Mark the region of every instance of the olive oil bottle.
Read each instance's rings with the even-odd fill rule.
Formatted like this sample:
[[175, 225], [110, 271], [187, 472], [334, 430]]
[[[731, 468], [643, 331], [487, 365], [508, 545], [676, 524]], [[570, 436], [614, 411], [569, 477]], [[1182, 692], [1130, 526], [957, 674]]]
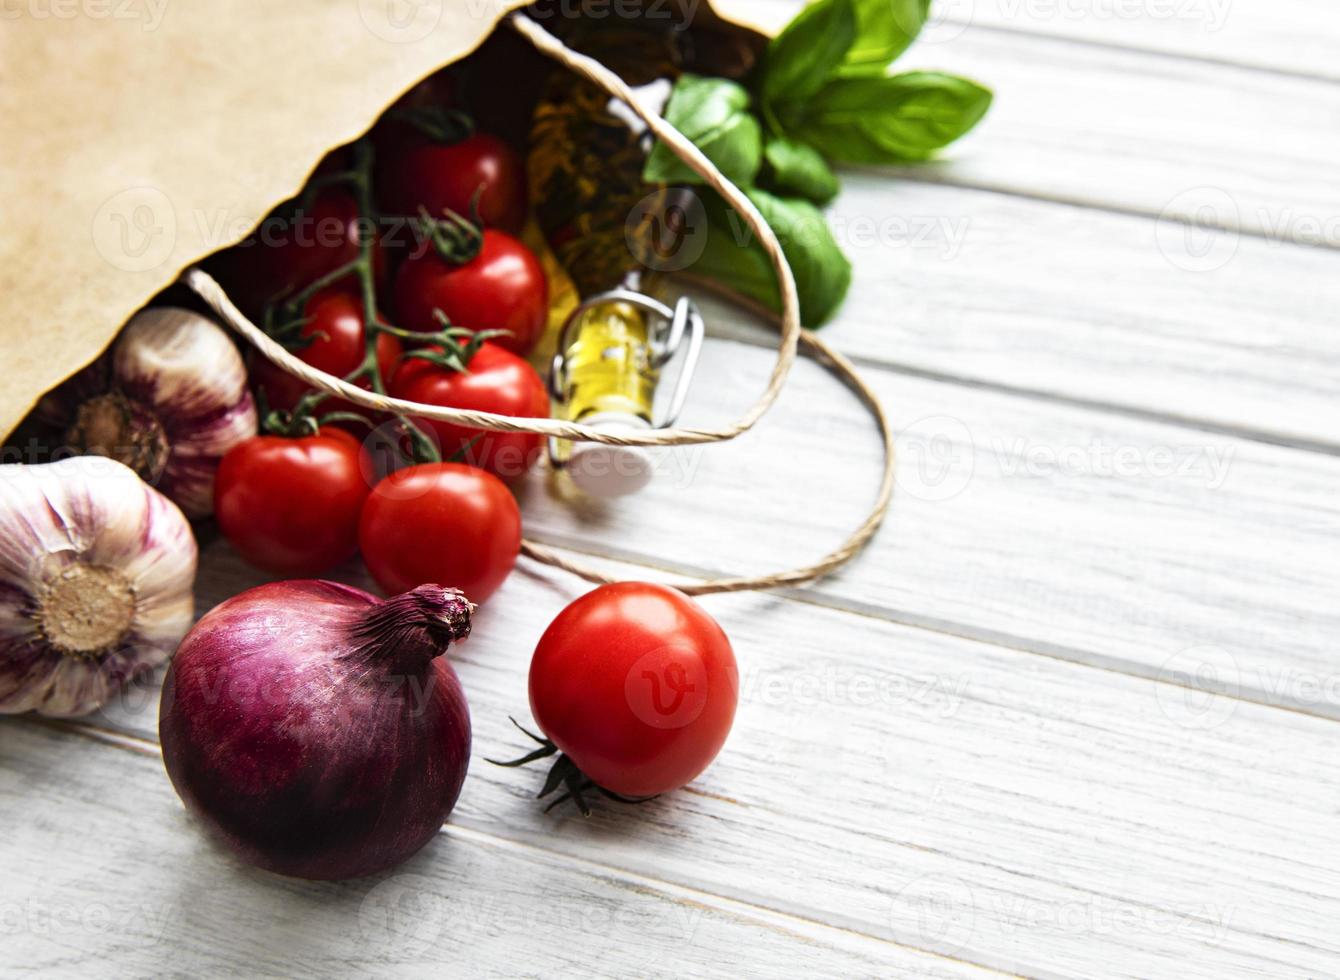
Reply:
[[[626, 105], [572, 71], [557, 69], [546, 79], [533, 118], [527, 171], [538, 224], [556, 258], [572, 280], [583, 303], [562, 332], [551, 381], [556, 413], [570, 420], [613, 429], [650, 429], [661, 358], [654, 351], [646, 305], [638, 301], [650, 285], [655, 225], [672, 188], [644, 183], [641, 174], [654, 137]], [[615, 71], [646, 101], [660, 110], [680, 70], [682, 36], [667, 28], [632, 22], [582, 21], [569, 26], [564, 42]], [[555, 443], [550, 449], [556, 465], [566, 465], [579, 486], [602, 495], [618, 495], [638, 488], [650, 478], [651, 459], [639, 448], [581, 444], [567, 458]]]
[[[628, 107], [591, 82], [566, 69], [558, 67], [547, 76], [533, 117], [527, 172], [537, 220], [552, 250], [584, 298], [620, 286], [628, 272], [640, 268], [650, 229], [642, 226], [657, 209], [644, 205], [645, 198], [668, 195], [666, 186], [644, 184], [641, 173], [654, 138]], [[682, 36], [668, 29], [642, 26], [637, 22], [582, 21], [572, 26], [564, 40], [570, 46], [609, 67], [657, 109], [662, 107], [680, 70]]]
[[654, 396], [659, 372], [652, 361], [646, 318], [640, 310], [625, 302], [612, 301], [596, 305], [580, 314], [570, 333], [572, 340], [565, 352], [567, 392], [564, 402], [565, 416], [574, 421], [596, 418], [635, 419], [651, 427]]

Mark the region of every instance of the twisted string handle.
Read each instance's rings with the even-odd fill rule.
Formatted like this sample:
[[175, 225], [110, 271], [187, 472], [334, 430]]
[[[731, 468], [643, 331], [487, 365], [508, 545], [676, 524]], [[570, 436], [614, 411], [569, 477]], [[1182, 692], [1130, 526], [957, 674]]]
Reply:
[[[724, 578], [675, 586], [690, 595], [763, 589], [804, 583], [824, 575], [852, 558], [869, 540], [885, 516], [893, 490], [893, 431], [878, 398], [843, 355], [800, 326], [797, 286], [775, 234], [746, 195], [722, 175], [706, 156], [663, 118], [641, 106], [623, 80], [595, 60], [573, 51], [522, 13], [512, 13], [507, 22], [540, 50], [626, 103], [664, 143], [743, 217], [777, 273], [783, 310], [776, 321], [780, 334], [777, 357], [764, 392], [736, 421], [718, 428], [675, 428], [612, 432], [561, 419], [516, 417], [419, 403], [370, 392], [303, 362], [249, 320], [214, 279], [198, 267], [186, 270], [181, 279], [228, 325], [276, 365], [316, 389], [377, 412], [406, 415], [491, 431], [536, 433], [561, 439], [633, 446], [671, 446], [728, 441], [750, 430], [775, 402], [801, 347], [843, 381], [869, 409], [879, 428], [884, 449], [884, 467], [876, 502], [862, 524], [836, 549], [812, 564], [764, 575]], [[522, 541], [522, 553], [534, 560], [560, 568], [593, 582], [606, 583], [616, 579], [534, 541]]]

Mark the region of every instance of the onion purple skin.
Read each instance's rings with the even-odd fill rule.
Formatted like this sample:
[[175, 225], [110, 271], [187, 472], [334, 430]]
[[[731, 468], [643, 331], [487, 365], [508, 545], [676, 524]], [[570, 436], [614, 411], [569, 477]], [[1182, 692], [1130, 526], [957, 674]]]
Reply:
[[[386, 601], [333, 581], [300, 580], [265, 584], [225, 601], [202, 618], [181, 643], [164, 683], [160, 715], [160, 739], [168, 775], [187, 808], [246, 862], [283, 875], [324, 881], [369, 875], [401, 863], [433, 839], [456, 802], [467, 771], [471, 741], [468, 706], [457, 677], [441, 653], [449, 641], [468, 634], [469, 605], [457, 591], [427, 585]], [[441, 618], [443, 602], [465, 609], [464, 620], [447, 625]]]

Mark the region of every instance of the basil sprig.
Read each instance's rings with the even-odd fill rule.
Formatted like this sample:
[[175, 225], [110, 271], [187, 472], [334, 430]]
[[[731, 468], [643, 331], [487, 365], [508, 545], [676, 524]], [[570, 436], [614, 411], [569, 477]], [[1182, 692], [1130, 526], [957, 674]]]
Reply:
[[930, 0], [852, 0], [857, 23], [857, 39], [848, 50], [838, 74], [843, 76], [884, 75], [888, 67], [915, 39], [928, 18]]
[[758, 85], [759, 94], [765, 106], [803, 101], [816, 93], [837, 70], [856, 40], [857, 23], [853, 0], [820, 0], [804, 8], [769, 44], [764, 53]]
[[[679, 78], [666, 106], [666, 117], [701, 149], [731, 181], [746, 186], [753, 183], [760, 167], [762, 148], [761, 125], [749, 111], [750, 95], [743, 87], [729, 80], [685, 74]], [[644, 179], [650, 182], [685, 183], [698, 181], [697, 175], [665, 145], [658, 142], [653, 148], [644, 169]]]
[[[930, 0], [814, 0], [771, 41], [746, 83], [686, 74], [678, 80], [666, 108], [666, 118], [689, 137], [731, 179], [744, 189], [778, 235], [798, 282], [803, 322], [812, 327], [822, 325], [836, 310], [850, 285], [851, 268], [816, 205], [829, 203], [839, 188], [830, 164], [899, 164], [925, 160], [972, 129], [989, 108], [993, 94], [977, 83], [953, 75], [923, 71], [889, 74], [890, 64], [913, 42], [928, 18]], [[706, 249], [694, 268], [778, 310], [781, 302], [768, 261], [741, 221], [714, 193], [702, 190], [709, 227]], [[644, 176], [649, 182], [700, 183], [696, 175], [659, 143], [647, 161]]]
[[764, 181], [768, 186], [781, 193], [798, 195], [819, 204], [825, 204], [837, 195], [839, 188], [837, 178], [822, 155], [809, 144], [782, 137], [769, 138], [764, 150], [764, 156], [768, 169]]
[[[846, 293], [851, 281], [851, 265], [838, 246], [821, 211], [807, 199], [781, 197], [757, 188], [748, 188], [747, 195], [776, 234], [797, 282], [802, 323], [820, 324], [830, 319]], [[757, 244], [743, 218], [714, 192], [703, 191], [708, 230], [703, 251], [692, 268], [699, 273], [715, 279], [775, 310], [781, 310], [777, 277], [764, 250]]]
[[831, 159], [858, 164], [881, 164], [923, 160], [969, 131], [982, 117], [990, 106], [991, 92], [970, 80], [936, 72], [910, 72], [902, 75], [836, 78], [803, 105], [788, 108], [782, 118], [793, 137], [823, 150]]

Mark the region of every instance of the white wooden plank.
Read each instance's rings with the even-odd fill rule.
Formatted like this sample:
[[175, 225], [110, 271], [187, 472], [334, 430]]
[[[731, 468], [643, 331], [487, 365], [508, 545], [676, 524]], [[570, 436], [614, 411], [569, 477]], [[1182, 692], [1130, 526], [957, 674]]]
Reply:
[[[936, 44], [951, 43], [969, 32], [1004, 30], [1138, 49], [1282, 72], [1340, 80], [1340, 23], [1329, 0], [936, 0], [923, 40]], [[791, 4], [782, 1], [783, 14], [762, 13], [768, 23], [790, 16]], [[750, 9], [770, 7], [777, 0], [751, 0]]]
[[[973, 133], [947, 150], [941, 162], [891, 171], [903, 176], [1225, 225], [1282, 240], [1340, 246], [1340, 184], [1334, 178], [1334, 162], [1340, 155], [1340, 87], [1329, 83], [1015, 33], [968, 30], [948, 41], [917, 41], [897, 62], [899, 69], [944, 69], [981, 80], [997, 93], [992, 110]], [[786, 20], [801, 4], [767, 0], [741, 8], [773, 22]]]
[[[1211, 269], [1194, 263], [1183, 233], [1143, 218], [995, 194], [890, 180], [878, 175], [851, 173], [829, 219], [854, 266], [853, 286], [837, 318], [822, 330], [824, 338], [850, 356], [940, 376], [1115, 406], [1132, 413], [1169, 415], [1280, 441], [1335, 447], [1340, 439], [1340, 333], [1333, 329], [1335, 310], [1340, 307], [1340, 251], [1277, 244], [1248, 236], [1226, 239], [1220, 265]], [[703, 300], [713, 330], [773, 345], [776, 337], [728, 304]]]
[[[739, 725], [723, 759], [686, 793], [591, 820], [541, 816], [526, 795], [537, 779], [480, 764], [522, 744], [502, 716], [524, 709], [524, 662], [542, 625], [581, 585], [513, 576], [458, 657], [478, 728], [475, 768], [451, 830], [405, 868], [372, 882], [307, 886], [240, 869], [189, 826], [155, 760], [15, 721], [0, 746], [0, 811], [10, 835], [0, 900], [9, 962], [44, 972], [323, 974], [469, 975], [534, 971], [612, 975], [981, 975], [960, 960], [1033, 975], [1321, 976], [1337, 973], [1340, 882], [1333, 723], [883, 621], [901, 619], [1188, 684], [1207, 663], [1228, 691], [1324, 714], [1340, 713], [1340, 691], [1325, 639], [1334, 636], [1335, 459], [881, 372], [878, 383], [909, 430], [903, 447], [914, 467], [877, 549], [807, 598], [876, 613], [871, 619], [761, 595], [707, 599], [741, 650], [746, 686]], [[1080, 324], [1071, 351], [1057, 329], [1016, 319], [1004, 350], [973, 340], [969, 289], [942, 282], [931, 296], [957, 301], [963, 332], [912, 311], [886, 334], [914, 354], [899, 365], [993, 384], [1018, 387], [1247, 428], [1288, 439], [1327, 441], [1334, 345], [1308, 336], [1332, 301], [1330, 256], [1237, 243], [1252, 263], [1191, 280], [1166, 274], [1132, 246], [1110, 260], [1075, 239], [1136, 225], [1114, 216], [1050, 230], [1054, 264], [1079, 282], [1038, 286], [1039, 268], [1018, 257], [1026, 289], [982, 271], [1005, 250], [1001, 235], [960, 274], [991, 285], [990, 323], [1037, 305], [1059, 320], [1092, 289], [1106, 297]], [[936, 179], [1155, 214], [1204, 181], [1227, 192], [1243, 228], [1296, 240], [1340, 211], [1323, 165], [1334, 159], [1334, 100], [1307, 84], [973, 31], [943, 48], [1002, 93], [995, 119]], [[738, 570], [803, 560], [834, 542], [859, 515], [875, 473], [868, 428], [829, 383], [807, 371], [770, 427], [737, 445], [680, 453], [681, 479], [618, 505], [553, 505], [536, 480], [524, 490], [530, 527], [553, 540], [672, 566]], [[697, 412], [728, 416], [758, 388], [766, 354], [735, 347], [710, 359]], [[94, 724], [152, 736], [155, 700], [144, 686]], [[256, 579], [217, 544], [207, 558], [202, 594], [219, 598]], [[1197, 299], [1239, 311], [1218, 334], [1165, 313]], [[1275, 325], [1263, 290], [1286, 274], [1316, 298], [1286, 297]], [[835, 326], [845, 348], [881, 360], [876, 333]], [[1138, 462], [1130, 475], [1099, 473], [1100, 459], [1127, 450]], [[863, 325], [907, 295], [873, 294]], [[1201, 471], [1160, 475], [1164, 450]], [[858, 259], [858, 277], [877, 275], [889, 262]], [[1122, 298], [1119, 269], [1145, 293]], [[1036, 364], [1018, 365], [1019, 347], [1038, 351]]]
[[[520, 573], [480, 612], [474, 633], [454, 657], [471, 702], [476, 734], [472, 773], [452, 824], [651, 878], [1025, 975], [1218, 977], [1257, 974], [1285, 977], [1333, 974], [1340, 964], [1333, 924], [1340, 909], [1340, 826], [1334, 819], [1334, 757], [1340, 737], [1335, 723], [1211, 695], [1188, 701], [1178, 688], [761, 594], [704, 599], [731, 636], [742, 664], [742, 702], [732, 739], [715, 765], [687, 790], [638, 807], [601, 809], [589, 822], [571, 814], [545, 816], [531, 798], [541, 774], [497, 769], [481, 762], [524, 749], [506, 714], [525, 716], [525, 670], [532, 645], [553, 614], [585, 587], [568, 577]], [[228, 594], [257, 579], [218, 544], [205, 555], [205, 594]], [[155, 699], [131, 700], [91, 724], [153, 735]], [[436, 854], [406, 869], [421, 874], [444, 859]]]
[[[1331, 640], [1340, 626], [1334, 579], [1340, 524], [1334, 489], [1340, 479], [1340, 458], [870, 369], [864, 372], [899, 428], [899, 483], [887, 526], [850, 566], [804, 592], [814, 600], [1152, 677], [1181, 677], [1188, 649], [1216, 660], [1221, 682], [1244, 696], [1330, 716], [1340, 715], [1340, 687]], [[675, 449], [662, 455], [660, 479], [635, 497], [616, 501], [562, 500], [538, 473], [522, 489], [528, 534], [554, 543], [688, 571], [743, 573], [795, 566], [823, 554], [855, 527], [870, 505], [878, 475], [878, 443], [863, 410], [839, 384], [810, 362], [799, 364], [778, 404], [755, 431], [729, 444]], [[773, 356], [761, 348], [709, 340], [686, 424], [712, 424], [735, 416], [762, 387]]]
[[1323, 0], [965, 0], [935, 4], [941, 11], [928, 30], [928, 40], [946, 43], [968, 31], [995, 28], [1140, 49], [1274, 71], [1340, 80], [1340, 27], [1333, 5]]
[[307, 883], [246, 868], [203, 838], [177, 803], [155, 752], [122, 751], [30, 722], [10, 721], [0, 746], [0, 817], [5, 827], [5, 876], [0, 898], [8, 973], [60, 977], [153, 975], [315, 977], [338, 975], [437, 977], [575, 975], [605, 977], [738, 976], [746, 967], [766, 975], [871, 976], [891, 974], [980, 979], [991, 974], [947, 959], [732, 903], [463, 828], [449, 827], [439, 839], [394, 872], [343, 883]]

